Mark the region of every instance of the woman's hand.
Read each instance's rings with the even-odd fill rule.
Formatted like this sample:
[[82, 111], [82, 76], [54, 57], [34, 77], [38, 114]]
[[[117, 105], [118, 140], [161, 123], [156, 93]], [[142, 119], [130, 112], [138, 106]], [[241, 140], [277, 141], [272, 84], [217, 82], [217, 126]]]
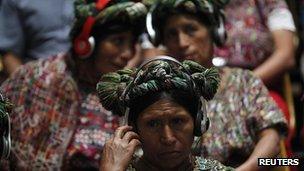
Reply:
[[295, 66], [295, 50], [297, 46], [294, 42], [295, 36], [294, 37], [294, 32], [286, 30], [275, 30], [277, 31], [272, 31], [272, 35], [274, 40], [275, 45], [274, 47], [274, 51], [271, 56], [270, 56], [260, 65], [256, 68], [253, 70], [254, 74], [263, 80], [263, 81], [266, 85], [270, 85], [275, 80], [284, 73]]
[[254, 171], [269, 170], [269, 168], [265, 167], [266, 168], [260, 167], [258, 165], [258, 158], [274, 158], [279, 154], [280, 150], [280, 136], [277, 130], [273, 128], [266, 128], [259, 133], [259, 139], [254, 149], [254, 150], [248, 159], [241, 165], [237, 168], [236, 167], [236, 171]]
[[125, 171], [127, 168], [130, 162], [135, 151], [136, 147], [140, 145], [139, 137], [136, 133], [131, 131], [133, 127], [129, 126], [120, 126], [115, 132], [114, 137], [113, 137], [108, 141], [106, 143], [103, 149], [101, 161], [101, 165], [100, 170], [105, 171]]

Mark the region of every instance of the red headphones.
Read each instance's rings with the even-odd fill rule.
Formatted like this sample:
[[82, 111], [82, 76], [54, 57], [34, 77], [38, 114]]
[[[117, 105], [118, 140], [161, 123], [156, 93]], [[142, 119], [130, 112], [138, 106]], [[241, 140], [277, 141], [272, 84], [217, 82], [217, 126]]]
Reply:
[[[95, 18], [92, 16], [88, 16], [84, 24], [81, 32], [75, 39], [73, 43], [73, 48], [77, 56], [81, 58], [81, 59], [85, 59], [89, 57], [92, 53], [94, 49], [95, 45], [95, 41], [93, 37], [91, 36], [90, 35], [92, 28], [95, 22]], [[98, 0], [95, 7], [99, 11], [103, 9], [111, 0]]]

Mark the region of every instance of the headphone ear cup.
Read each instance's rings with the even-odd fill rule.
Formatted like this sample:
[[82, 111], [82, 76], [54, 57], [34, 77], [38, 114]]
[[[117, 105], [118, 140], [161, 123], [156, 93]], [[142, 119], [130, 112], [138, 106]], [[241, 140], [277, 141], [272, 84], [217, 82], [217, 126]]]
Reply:
[[10, 151], [8, 141], [4, 136], [3, 138], [3, 147], [4, 145], [3, 156], [4, 158], [8, 158], [9, 154], [9, 149]]
[[8, 158], [10, 154], [11, 144], [10, 129], [11, 125], [10, 120], [8, 113], [6, 113], [4, 119], [3, 117], [1, 121], [0, 119], [1, 127], [1, 129], [0, 129], [2, 136], [0, 140], [0, 146], [1, 150], [0, 152], [1, 158]]
[[95, 40], [93, 36], [92, 36], [87, 39], [88, 40], [81, 38], [77, 37], [74, 41], [74, 45], [73, 47], [75, 52], [79, 58], [84, 59], [88, 58], [93, 53], [95, 46]]
[[199, 110], [197, 113], [196, 119], [194, 127], [194, 135], [196, 136], [200, 136], [204, 134], [209, 128], [210, 124], [210, 121], [208, 117], [207, 116], [206, 110], [202, 111], [203, 110]]
[[149, 12], [147, 13], [146, 18], [146, 32], [147, 30], [149, 40], [151, 41], [153, 45], [157, 47], [161, 42], [159, 30], [155, 26], [155, 15], [154, 17], [155, 10], [158, 6], [158, 3], [155, 4], [151, 7]]
[[206, 115], [206, 119], [204, 123], [201, 124], [203, 124], [202, 133], [203, 134], [208, 131], [208, 130], [210, 126], [210, 121], [208, 117]]
[[7, 121], [8, 125], [7, 134], [6, 144], [7, 142], [6, 147], [7, 150], [5, 154], [6, 156], [4, 157], [8, 158], [10, 154], [11, 146], [11, 133], [10, 135], [11, 129], [11, 123], [9, 115], [7, 114], [8, 119]]
[[2, 136], [0, 140], [0, 161], [4, 156], [4, 147], [5, 149], [4, 142], [4, 137]]
[[156, 47], [160, 45], [161, 42], [160, 37], [162, 36], [159, 35], [159, 31], [156, 30], [156, 32], [153, 45]]
[[201, 136], [202, 134], [201, 124], [202, 118], [202, 113], [203, 115], [202, 111], [198, 111], [195, 122], [194, 127], [194, 135], [197, 136]]
[[1, 158], [5, 158], [8, 156], [6, 155], [7, 153], [8, 148], [7, 150], [7, 144], [6, 140], [4, 136], [2, 136], [0, 143], [1, 151], [0, 152], [1, 152], [0, 156], [1, 154], [0, 158], [3, 159]]
[[223, 14], [218, 14], [218, 25], [214, 28], [213, 35], [214, 41], [216, 45], [220, 47], [224, 45], [227, 38], [227, 33], [225, 29], [225, 22], [224, 24], [225, 19]]

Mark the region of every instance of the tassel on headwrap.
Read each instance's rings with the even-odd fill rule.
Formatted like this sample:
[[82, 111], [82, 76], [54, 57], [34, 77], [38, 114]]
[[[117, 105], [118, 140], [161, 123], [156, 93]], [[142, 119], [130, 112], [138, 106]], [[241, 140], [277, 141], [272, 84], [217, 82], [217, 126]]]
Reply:
[[[114, 112], [114, 114], [123, 115], [125, 107], [129, 105], [132, 100], [151, 92], [157, 92], [175, 89], [186, 91], [194, 91], [207, 100], [212, 99], [216, 92], [220, 81], [218, 70], [214, 68], [207, 69], [195, 62], [186, 60], [182, 63], [183, 67], [174, 65], [174, 63], [162, 60], [158, 60], [152, 62], [140, 70], [136, 76], [135, 74], [135, 70], [122, 70], [112, 73], [105, 74], [97, 85], [97, 89], [100, 100], [102, 104], [106, 109]], [[128, 95], [127, 93], [128, 99], [122, 97], [124, 92], [127, 87], [129, 88]], [[193, 81], [196, 87], [193, 87], [190, 77]]]
[[114, 72], [103, 75], [96, 87], [100, 100], [105, 108], [114, 112], [115, 113], [120, 114], [124, 109], [124, 107], [121, 100], [121, 96], [123, 92], [126, 87], [133, 79], [134, 78], [130, 75], [134, 73], [134, 70], [129, 69], [125, 69], [123, 70], [119, 70], [116, 72]]

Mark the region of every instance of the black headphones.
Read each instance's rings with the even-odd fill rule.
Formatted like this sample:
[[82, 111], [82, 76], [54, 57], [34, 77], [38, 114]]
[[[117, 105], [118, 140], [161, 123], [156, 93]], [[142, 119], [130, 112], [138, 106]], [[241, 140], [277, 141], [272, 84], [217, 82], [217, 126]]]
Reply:
[[[6, 158], [7, 159], [9, 157], [10, 153], [11, 145], [10, 128], [10, 118], [8, 112], [7, 113], [5, 106], [4, 109], [1, 109], [2, 117], [0, 119], [0, 132], [1, 136], [0, 143], [0, 159]], [[5, 103], [5, 100], [1, 93], [0, 94], [0, 99], [1, 103]]]
[[[154, 61], [155, 61], [159, 60], [172, 62], [180, 66], [185, 70], [187, 78], [191, 83], [192, 89], [194, 94], [198, 97], [200, 97], [199, 103], [198, 105], [198, 109], [194, 123], [194, 135], [196, 136], [200, 136], [205, 133], [208, 129], [210, 124], [209, 122], [209, 118], [207, 116], [206, 106], [206, 102], [204, 98], [196, 92], [196, 85], [190, 73], [189, 72], [180, 62], [173, 58], [168, 56], [158, 56], [144, 63], [138, 68], [134, 78], [131, 83], [128, 84], [121, 96], [121, 99], [125, 104], [128, 99], [129, 101], [129, 93], [132, 87], [133, 88], [135, 84], [136, 86], [137, 77], [139, 73], [145, 66]], [[129, 125], [129, 115], [130, 109], [127, 104], [126, 106], [124, 117], [125, 125]]]
[[[213, 40], [217, 46], [222, 46], [225, 42], [227, 38], [227, 35], [224, 24], [225, 18], [224, 11], [218, 7], [215, 6], [206, 0], [188, 0], [195, 4], [197, 11], [202, 12], [202, 7], [200, 2], [204, 3], [208, 10], [208, 13], [210, 13], [214, 19], [216, 23], [215, 24], [212, 31]], [[155, 12], [161, 2], [158, 2], [151, 6], [150, 10], [146, 16], [146, 26], [147, 32], [149, 36], [150, 41], [156, 46], [157, 46], [161, 43], [160, 32], [155, 26], [157, 21], [155, 21]]]

